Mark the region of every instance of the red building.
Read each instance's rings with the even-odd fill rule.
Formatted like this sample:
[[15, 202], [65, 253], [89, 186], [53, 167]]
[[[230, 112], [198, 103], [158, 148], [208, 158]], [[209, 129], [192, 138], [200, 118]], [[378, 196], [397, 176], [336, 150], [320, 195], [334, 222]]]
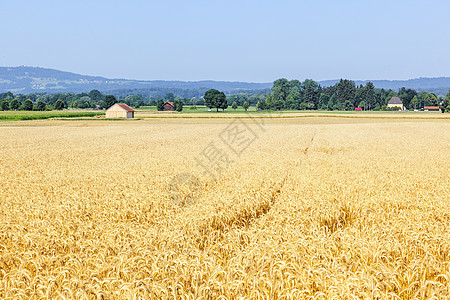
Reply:
[[173, 110], [174, 106], [173, 102], [166, 102], [163, 106], [163, 111], [169, 111]]
[[438, 111], [440, 110], [439, 107], [440, 106], [424, 106], [424, 110], [433, 111]]

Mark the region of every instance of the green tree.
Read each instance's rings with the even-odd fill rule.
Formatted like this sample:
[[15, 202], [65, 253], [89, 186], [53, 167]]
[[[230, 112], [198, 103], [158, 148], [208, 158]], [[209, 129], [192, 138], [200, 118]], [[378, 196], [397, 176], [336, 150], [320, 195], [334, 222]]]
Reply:
[[285, 104], [285, 102], [284, 102], [280, 99], [275, 101], [274, 102], [274, 107], [276, 110], [280, 110], [283, 109], [283, 108]]
[[411, 101], [411, 105], [414, 109], [418, 109], [417, 108], [419, 104], [419, 101], [417, 95], [415, 95]]
[[144, 105], [144, 100], [143, 100], [141, 95], [137, 95], [133, 96], [133, 103], [136, 108], [140, 108], [139, 107]]
[[9, 110], [10, 106], [8, 101], [6, 100], [5, 100], [1, 102], [1, 108], [4, 112], [5, 111]]
[[225, 97], [225, 101], [222, 101], [221, 106], [219, 108], [223, 110], [223, 111], [228, 108], [228, 101], [227, 103], [226, 99]]
[[15, 110], [19, 109], [20, 105], [19, 101], [17, 99], [13, 99], [10, 104], [10, 108], [13, 110]]
[[384, 101], [385, 97], [384, 93], [384, 89], [380, 89], [382, 90], [375, 90], [375, 93], [376, 107], [378, 107], [380, 108], [385, 105]]
[[[281, 106], [283, 106], [286, 100], [290, 90], [291, 84], [287, 79], [283, 78], [274, 81], [272, 89], [273, 95], [273, 100], [276, 102], [281, 102]], [[280, 105], [279, 103], [278, 105], [274, 105], [279, 107]]]
[[338, 100], [334, 106], [333, 105], [333, 110], [343, 110], [343, 104], [339, 101]]
[[229, 106], [232, 106], [232, 103], [235, 102], [236, 102], [239, 107], [241, 96], [238, 94], [235, 95], [233, 95], [227, 96], [227, 102]]
[[34, 110], [33, 109], [33, 102], [29, 99], [27, 99], [23, 104], [23, 110], [30, 111]]
[[180, 112], [183, 110], [183, 102], [178, 100], [176, 100], [172, 103], [174, 103], [174, 107], [173, 110]]
[[375, 89], [375, 88], [372, 82], [367, 82], [365, 88], [365, 101], [367, 105], [369, 110], [373, 109], [374, 108], [376, 104]]
[[63, 101], [61, 100], [57, 100], [55, 104], [55, 110], [61, 110], [65, 108], [65, 105]]
[[88, 108], [90, 107], [90, 103], [91, 99], [89, 96], [84, 96], [82, 97], [81, 97], [78, 103], [78, 108]]
[[44, 111], [46, 110], [46, 106], [44, 102], [40, 100], [37, 102], [36, 109], [38, 111]]
[[[260, 109], [264, 110], [265, 109], [274, 108], [275, 106], [273, 96], [273, 94], [269, 91], [266, 97], [265, 101], [259, 101], [265, 105], [260, 105]], [[263, 107], [265, 108], [262, 108]]]
[[296, 104], [294, 98], [290, 93], [287, 97], [284, 107], [287, 109], [294, 109], [296, 108]]
[[366, 102], [365, 101], [361, 101], [358, 106], [360, 108], [364, 110], [366, 109]]
[[364, 86], [362, 85], [358, 86], [360, 87], [356, 87], [354, 102], [353, 103], [355, 107], [360, 105], [358, 103], [365, 102], [366, 96], [366, 90]]
[[415, 90], [409, 89], [405, 89], [407, 88], [403, 87], [399, 90], [398, 95], [398, 96], [401, 100], [403, 104], [406, 108], [411, 108], [413, 107], [412, 100], [417, 94]]
[[344, 103], [344, 109], [348, 111], [354, 110], [353, 109], [353, 104], [348, 100], [347, 99]]
[[424, 101], [425, 99], [427, 105], [431, 105], [436, 106], [438, 104], [438, 100], [435, 94], [431, 93], [427, 93], [424, 98]]
[[351, 102], [351, 103], [355, 103], [355, 97], [356, 89], [354, 81], [341, 79], [339, 83], [337, 83], [337, 97], [340, 103], [341, 104], [342, 104], [347, 100]]
[[96, 102], [100, 102], [103, 101], [104, 96], [103, 95], [100, 91], [93, 89], [95, 90], [91, 90], [88, 95], [92, 101]]
[[77, 106], [80, 108], [85, 109], [90, 107], [91, 106], [89, 102], [82, 102]]
[[257, 102], [256, 107], [257, 110], [263, 110], [267, 109], [267, 107], [266, 102], [262, 101], [258, 101], [260, 102]]
[[417, 97], [419, 101], [419, 105], [418, 108], [423, 108], [425, 104], [426, 100], [425, 99], [426, 94], [427, 96], [427, 92], [425, 91], [421, 91], [417, 93]]
[[226, 99], [226, 97], [224, 93], [219, 91], [215, 89], [211, 89], [206, 92], [204, 96], [205, 104], [208, 108], [216, 108], [217, 113], [219, 108], [224, 109], [226, 109], [228, 106]]
[[234, 102], [232, 103], [232, 107], [235, 111], [238, 107], [238, 106], [236, 102]]
[[159, 111], [163, 111], [165, 102], [164, 101], [163, 99], [159, 99], [156, 104], [158, 112]]
[[339, 101], [337, 96], [338, 95], [334, 94], [329, 98], [329, 100], [327, 104], [327, 110], [333, 110], [336, 106]]
[[[308, 105], [306, 106], [310, 107], [314, 107], [318, 106], [319, 99], [318, 98], [319, 93], [318, 92], [319, 86], [315, 81], [310, 79], [306, 79], [302, 84], [303, 94], [303, 102], [307, 103]], [[310, 105], [313, 104], [312, 106]]]
[[319, 97], [319, 102], [318, 107], [319, 105], [319, 109], [325, 110], [327, 109], [327, 105], [329, 100], [329, 95], [325, 94], [326, 93], [321, 93]]
[[446, 112], [450, 112], [450, 91], [449, 91], [446, 96], [442, 101], [440, 104], [440, 108], [442, 113]]
[[108, 109], [109, 108], [115, 104], [117, 103], [117, 101], [115, 97], [116, 96], [110, 95], [106, 95], [105, 98], [104, 108]]
[[301, 93], [299, 87], [296, 85], [292, 87], [287, 97], [286, 102], [286, 107], [290, 109], [299, 109], [299, 106], [301, 102]]
[[70, 106], [72, 108], [78, 108], [78, 100], [77, 102], [76, 100], [72, 102]]
[[246, 101], [245, 101], [242, 106], [244, 106], [242, 107], [246, 110], [244, 111], [247, 111], [249, 107], [249, 103]]
[[124, 100], [124, 101], [127, 105], [132, 106], [133, 98], [133, 96], [131, 95], [127, 95]]
[[385, 99], [384, 105], [388, 105], [387, 104], [392, 98], [393, 97], [397, 97], [397, 93], [393, 92], [395, 91], [389, 90], [389, 92], [386, 98]]

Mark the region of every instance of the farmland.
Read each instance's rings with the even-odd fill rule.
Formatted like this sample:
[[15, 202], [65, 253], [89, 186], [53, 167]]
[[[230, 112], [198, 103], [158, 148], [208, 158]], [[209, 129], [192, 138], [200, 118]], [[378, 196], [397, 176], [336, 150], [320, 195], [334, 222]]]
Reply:
[[[247, 118], [203, 118], [204, 113], [190, 117], [144, 118], [132, 121], [80, 120], [45, 120], [0, 124], [0, 249], [0, 298], [69, 298], [114, 299], [133, 298], [174, 299], [187, 298], [218, 299], [255, 298], [274, 299], [331, 298], [340, 299], [363, 298], [375, 299], [450, 298], [450, 120], [438, 114], [428, 114], [423, 118], [411, 118], [410, 114], [385, 114], [378, 117], [359, 117], [289, 114], [290, 118]], [[244, 130], [244, 139], [233, 136]]]
[[104, 115], [104, 113], [97, 111], [0, 111], [0, 121], [10, 121], [33, 120], [40, 120], [54, 118], [75, 118], [90, 117]]

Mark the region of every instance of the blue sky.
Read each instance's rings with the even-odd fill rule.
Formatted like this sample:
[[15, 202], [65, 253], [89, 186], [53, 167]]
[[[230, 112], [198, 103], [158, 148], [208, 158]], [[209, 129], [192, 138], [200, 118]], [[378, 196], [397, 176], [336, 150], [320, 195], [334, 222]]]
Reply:
[[28, 65], [53, 68], [83, 74], [119, 78], [155, 80], [215, 80], [269, 82], [281, 77], [300, 79], [311, 78], [317, 80], [345, 78], [354, 79], [406, 79], [420, 77], [450, 76], [450, 1], [437, 0], [423, 1], [412, 0], [370, 1], [366, 0], [268, 1], [233, 0], [227, 1], [176, 1], [141, 1], [135, 0], [121, 1], [107, 0], [49, 1], [14, 0], [0, 2], [0, 37], [0, 64], [8, 66]]

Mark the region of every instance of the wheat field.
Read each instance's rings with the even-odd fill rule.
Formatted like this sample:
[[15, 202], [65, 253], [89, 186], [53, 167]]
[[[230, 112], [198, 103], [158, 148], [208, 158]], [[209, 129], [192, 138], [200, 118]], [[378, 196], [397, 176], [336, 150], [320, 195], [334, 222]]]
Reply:
[[93, 120], [63, 121], [34, 121], [0, 124], [0, 298], [7, 299], [292, 299], [450, 299], [450, 123], [449, 119], [388, 119], [304, 117], [285, 119], [189, 119], [177, 118], [116, 121]]

